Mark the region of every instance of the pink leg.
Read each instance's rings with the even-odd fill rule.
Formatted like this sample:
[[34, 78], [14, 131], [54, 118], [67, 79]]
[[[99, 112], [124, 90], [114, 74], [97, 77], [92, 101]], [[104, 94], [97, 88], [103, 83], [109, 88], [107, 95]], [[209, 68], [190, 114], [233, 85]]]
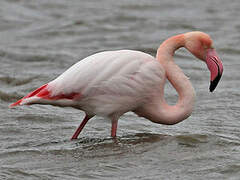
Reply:
[[116, 136], [117, 128], [118, 124], [118, 120], [112, 120], [112, 127], [111, 131], [111, 135], [114, 139]]
[[78, 136], [88, 121], [88, 120], [92, 118], [93, 116], [84, 115], [86, 116], [84, 118], [80, 125], [75, 132], [72, 137], [71, 140], [76, 139], [77, 139]]

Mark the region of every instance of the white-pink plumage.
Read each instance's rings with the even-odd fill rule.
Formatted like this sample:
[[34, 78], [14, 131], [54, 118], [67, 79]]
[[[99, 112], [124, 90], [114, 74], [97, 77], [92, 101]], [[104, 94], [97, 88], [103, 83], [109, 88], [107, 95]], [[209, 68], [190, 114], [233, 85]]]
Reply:
[[84, 110], [87, 114], [92, 115], [108, 116], [117, 113], [121, 115], [126, 112], [134, 109], [141, 104], [147, 101], [147, 98], [155, 91], [159, 91], [159, 87], [163, 87], [164, 71], [158, 61], [153, 57], [147, 54], [141, 52], [128, 50], [121, 50], [117, 51], [108, 51], [95, 54], [80, 61], [74, 65], [56, 79], [48, 84], [49, 86], [49, 90], [53, 96], [61, 93], [64, 94], [69, 94], [73, 92], [82, 94], [74, 103], [74, 107]]
[[[133, 111], [137, 114], [157, 123], [166, 124], [174, 124], [179, 122], [188, 117], [192, 112], [194, 101], [194, 91], [189, 81], [179, 68], [174, 62], [172, 57], [175, 50], [183, 46], [199, 58], [203, 60], [206, 56], [207, 50], [212, 48], [211, 40], [209, 36], [200, 32], [193, 32], [171, 37], [163, 43], [158, 50], [157, 58], [142, 52], [130, 50], [108, 51], [98, 53], [90, 56], [80, 61], [71, 67], [61, 75], [54, 80], [34, 91], [10, 106], [11, 107], [18, 105], [43, 104], [49, 104], [59, 106], [70, 106], [84, 111], [86, 115], [83, 121], [71, 139], [76, 139], [84, 126], [90, 118], [96, 115], [107, 117], [111, 119], [112, 123], [112, 137], [116, 136], [117, 123], [120, 116], [129, 111]], [[166, 77], [176, 89], [179, 94], [179, 99], [176, 105], [172, 106], [168, 105], [164, 98], [164, 85]], [[215, 73], [222, 74], [222, 67], [221, 62], [217, 56], [218, 63], [211, 66]], [[198, 46], [198, 52], [192, 44], [188, 45], [187, 43], [194, 42], [196, 43], [201, 42], [204, 47], [202, 53]], [[208, 56], [208, 60], [212, 58]]]

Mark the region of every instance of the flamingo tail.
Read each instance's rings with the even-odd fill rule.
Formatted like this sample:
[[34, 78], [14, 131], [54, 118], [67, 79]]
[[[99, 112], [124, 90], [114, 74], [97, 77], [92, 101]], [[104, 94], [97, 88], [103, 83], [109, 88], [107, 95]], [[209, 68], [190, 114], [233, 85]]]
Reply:
[[[21, 105], [41, 104], [49, 104], [63, 106], [67, 104], [67, 101], [69, 106], [69, 100], [72, 101], [80, 98], [81, 97], [81, 93], [77, 92], [73, 92], [65, 94], [64, 93], [60, 93], [53, 95], [52, 94], [48, 87], [48, 84], [46, 84], [42, 86], [30, 93], [26, 96], [14, 103], [8, 106], [10, 107], [10, 108]], [[58, 100], [65, 100], [65, 103], [61, 102], [57, 103]]]
[[21, 105], [24, 105], [37, 103], [37, 99], [38, 100], [44, 97], [49, 96], [49, 91], [47, 89], [47, 85], [49, 84], [46, 84], [33, 91], [21, 99], [16, 102], [9, 105], [10, 108]]

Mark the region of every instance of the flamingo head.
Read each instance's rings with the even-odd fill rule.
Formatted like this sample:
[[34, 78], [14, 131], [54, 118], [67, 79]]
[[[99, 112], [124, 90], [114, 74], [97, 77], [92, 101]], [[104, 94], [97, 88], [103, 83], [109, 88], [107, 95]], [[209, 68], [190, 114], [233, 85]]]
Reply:
[[185, 47], [195, 56], [199, 59], [205, 62], [211, 74], [210, 79], [210, 86], [209, 88], [210, 92], [213, 92], [221, 78], [223, 71], [223, 66], [221, 61], [214, 48], [213, 49], [213, 44], [211, 39], [210, 36], [202, 32], [190, 32], [185, 34], [184, 33], [185, 41]]

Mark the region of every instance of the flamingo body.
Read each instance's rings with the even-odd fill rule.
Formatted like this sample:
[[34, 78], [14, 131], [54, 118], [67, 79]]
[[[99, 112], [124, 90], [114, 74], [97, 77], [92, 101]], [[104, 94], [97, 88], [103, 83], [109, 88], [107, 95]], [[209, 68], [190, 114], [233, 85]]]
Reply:
[[21, 100], [20, 105], [29, 104], [49, 104], [59, 106], [70, 106], [85, 111], [87, 115], [111, 116], [116, 114], [120, 116], [126, 112], [131, 111], [144, 104], [157, 92], [163, 87], [165, 78], [164, 71], [160, 63], [153, 57], [143, 52], [128, 50], [121, 50], [117, 51], [108, 51], [95, 54], [84, 59], [75, 64], [57, 78], [54, 80], [34, 91]]
[[[119, 51], [108, 51], [95, 54], [84, 59], [73, 66], [55, 80], [49, 83], [49, 90], [52, 92], [53, 96], [60, 94], [66, 94], [79, 93], [78, 97], [72, 100], [72, 105], [76, 108], [84, 110], [87, 114], [92, 115], [108, 116], [116, 114], [119, 116], [128, 111], [134, 110], [138, 106], [140, 106], [150, 98], [152, 93], [158, 90], [163, 83], [164, 71], [159, 62], [153, 57], [147, 54], [141, 52], [128, 50], [121, 50]], [[60, 102], [60, 106], [65, 104]]]

